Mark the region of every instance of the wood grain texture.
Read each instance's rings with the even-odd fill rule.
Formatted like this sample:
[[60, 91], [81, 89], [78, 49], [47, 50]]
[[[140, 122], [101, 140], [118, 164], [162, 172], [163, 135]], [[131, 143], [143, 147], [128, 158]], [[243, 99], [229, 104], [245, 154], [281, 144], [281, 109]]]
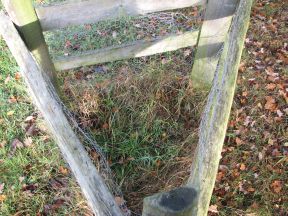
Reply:
[[194, 206], [194, 202], [196, 199], [197, 195], [196, 191], [192, 188], [188, 187], [180, 187], [167, 192], [158, 193], [151, 196], [145, 198], [143, 204], [143, 209], [142, 216], [191, 216]]
[[2, 2], [11, 19], [16, 25], [24, 41], [28, 48], [39, 63], [44, 68], [44, 72], [48, 75], [55, 87], [58, 89], [58, 85], [57, 81], [56, 72], [53, 64], [50, 58], [47, 46], [45, 42], [41, 27], [32, 3], [32, 0], [2, 0]]
[[41, 67], [36, 62], [19, 35], [11, 20], [2, 12], [0, 12], [0, 33], [3, 37], [16, 60], [21, 70], [22, 75], [27, 85], [30, 95], [33, 99], [37, 107], [41, 112], [49, 128], [65, 159], [68, 163], [82, 190], [87, 200], [95, 215], [104, 216], [120, 216], [121, 214], [120, 210], [115, 202], [113, 197], [107, 188], [88, 155], [81, 143], [73, 131], [60, 106], [55, 97], [55, 93], [52, 88], [50, 82], [47, 82]]
[[142, 40], [131, 44], [126, 44], [119, 46], [113, 47], [92, 51], [87, 52], [77, 56], [65, 57], [55, 60], [54, 63], [57, 71], [70, 69], [75, 68], [82, 66], [87, 66], [101, 63], [114, 61], [119, 60], [152, 55], [154, 54], [172, 51], [182, 48], [196, 45], [198, 35], [198, 31], [194, 31], [192, 32], [187, 32], [183, 34], [164, 37], [165, 38], [160, 38], [149, 41]]
[[254, 0], [241, 0], [231, 26], [227, 41], [225, 42], [224, 49], [219, 62], [219, 67], [216, 73], [212, 88], [208, 97], [208, 101], [203, 114], [200, 126], [199, 142], [192, 166], [190, 178], [188, 184], [199, 193], [196, 206], [192, 215], [199, 216], [207, 215], [209, 205], [215, 182], [222, 150], [233, 100], [236, 84], [237, 76], [246, 34], [247, 33], [250, 17], [251, 7]]
[[153, 12], [169, 10], [182, 8], [199, 5], [203, 3], [203, 0], [133, 0], [84, 0], [76, 0], [78, 1], [67, 2], [60, 4], [53, 5], [41, 7], [36, 7], [36, 11], [42, 27], [44, 31], [47, 31], [66, 27], [70, 25], [78, 25], [82, 24], [95, 23], [102, 20], [107, 20], [123, 16], [132, 15], [141, 15]]
[[208, 0], [206, 7], [206, 9], [204, 21], [200, 31], [199, 40], [197, 45], [197, 49], [191, 75], [192, 80], [194, 81], [195, 87], [204, 88], [210, 89], [219, 59], [220, 55], [219, 52], [227, 36], [227, 33], [231, 25], [231, 21], [237, 6], [240, 0]]

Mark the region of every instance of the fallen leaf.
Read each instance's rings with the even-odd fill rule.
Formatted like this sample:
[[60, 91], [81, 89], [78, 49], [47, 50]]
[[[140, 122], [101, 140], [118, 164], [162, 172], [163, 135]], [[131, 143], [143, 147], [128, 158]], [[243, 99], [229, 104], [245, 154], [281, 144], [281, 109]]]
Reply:
[[5, 80], [4, 83], [7, 84], [10, 80], [11, 79], [10, 75], [8, 75]]
[[6, 139], [5, 141], [4, 139], [2, 142], [1, 140], [0, 147], [1, 148], [3, 148], [7, 143]]
[[216, 205], [213, 205], [209, 206], [209, 207], [208, 211], [212, 213], [219, 213], [218, 209], [217, 211], [218, 206]]
[[275, 100], [272, 96], [267, 96], [265, 97], [266, 101], [264, 108], [267, 110], [271, 111], [275, 111], [277, 107], [277, 104]]
[[240, 166], [240, 170], [243, 171], [246, 169], [245, 163], [244, 165], [243, 162]]
[[6, 199], [6, 195], [0, 195], [0, 202], [2, 202]]
[[59, 167], [59, 172], [64, 175], [68, 175], [69, 171], [68, 169], [62, 166]]
[[32, 138], [30, 137], [26, 137], [28, 138], [25, 138], [24, 142], [24, 146], [27, 147], [31, 146], [32, 144]]
[[14, 111], [8, 111], [7, 114], [7, 116], [11, 116], [16, 112]]
[[8, 100], [9, 103], [16, 103], [17, 102], [17, 98], [15, 96], [11, 96]]
[[184, 52], [184, 57], [185, 57], [189, 56], [192, 52], [190, 49], [186, 49]]
[[276, 88], [276, 84], [272, 83], [270, 83], [266, 85], [266, 89], [269, 90], [274, 90]]
[[23, 121], [26, 123], [32, 123], [36, 120], [35, 119], [33, 116], [30, 116], [26, 117], [27, 118]]
[[52, 189], [56, 190], [60, 190], [58, 189], [66, 187], [68, 183], [66, 179], [62, 178], [53, 178], [55, 179], [51, 179], [49, 180], [49, 184], [52, 188]]
[[102, 126], [103, 129], [109, 129], [109, 124], [108, 123], [104, 123]]
[[37, 127], [36, 128], [36, 124], [34, 124], [30, 125], [30, 126], [26, 128], [26, 135], [28, 136], [32, 136], [37, 135], [39, 131]]
[[15, 80], [17, 81], [21, 79], [21, 74], [18, 72], [16, 72], [15, 75]]
[[18, 148], [20, 148], [24, 147], [24, 145], [20, 140], [16, 139], [14, 139], [11, 144], [12, 149], [15, 150]]
[[115, 201], [118, 206], [120, 206], [124, 204], [125, 202], [123, 198], [118, 196], [116, 198], [115, 196]]
[[57, 210], [58, 209], [65, 203], [65, 199], [60, 199], [62, 198], [55, 200], [52, 205], [52, 207], [51, 205], [52, 210]]
[[236, 137], [235, 141], [238, 146], [243, 144], [243, 142], [240, 138]]
[[3, 192], [3, 190], [5, 185], [6, 184], [2, 183], [0, 185], [0, 194], [4, 193]]
[[278, 180], [276, 180], [270, 185], [272, 189], [275, 193], [280, 193], [282, 189], [282, 182]]

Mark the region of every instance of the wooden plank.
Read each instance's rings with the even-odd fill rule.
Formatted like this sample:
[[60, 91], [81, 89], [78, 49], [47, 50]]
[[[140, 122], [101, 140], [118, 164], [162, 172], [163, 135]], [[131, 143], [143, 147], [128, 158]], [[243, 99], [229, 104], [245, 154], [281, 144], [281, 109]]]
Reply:
[[77, 25], [91, 23], [95, 23], [99, 21], [104, 20], [116, 18], [121, 16], [130, 15], [141, 15], [153, 12], [175, 9], [178, 9], [186, 7], [195, 6], [203, 3], [204, 0], [156, 0], [158, 1], [150, 0], [85, 0], [87, 1], [80, 0], [47, 6], [36, 7], [36, 11], [42, 27], [44, 31], [47, 31], [66, 27], [70, 25]]
[[0, 33], [3, 37], [16, 60], [21, 70], [22, 75], [28, 87], [29, 92], [38, 108], [41, 112], [48, 125], [50, 130], [62, 153], [65, 159], [68, 163], [92, 209], [95, 215], [105, 216], [109, 215], [118, 216], [122, 215], [119, 208], [115, 202], [113, 197], [107, 188], [81, 143], [73, 131], [58, 102], [57, 94], [53, 90], [53, 85], [46, 81], [42, 68], [38, 65], [22, 40], [12, 22], [3, 12], [0, 12]]
[[204, 21], [200, 33], [194, 63], [192, 70], [191, 77], [194, 82], [194, 87], [205, 88], [210, 88], [212, 83], [219, 58], [219, 52], [227, 35], [227, 33], [230, 27], [232, 18], [236, 8], [240, 0], [208, 0], [208, 4], [206, 6], [206, 11]]
[[52, 62], [50, 58], [47, 46], [45, 42], [41, 27], [32, 3], [32, 0], [1, 0], [5, 8], [12, 20], [16, 25], [28, 48], [39, 63], [43, 66], [44, 70], [50, 78], [55, 87], [58, 89], [56, 71]]
[[223, 50], [212, 88], [208, 97], [208, 100], [200, 126], [200, 131], [198, 148], [195, 154], [190, 177], [188, 184], [189, 185], [198, 192], [197, 203], [192, 215], [199, 216], [207, 215], [209, 205], [215, 182], [224, 141], [235, 91], [237, 76], [246, 34], [248, 27], [253, 0], [241, 0], [234, 18], [228, 38]]
[[181, 187], [172, 190], [168, 192], [164, 192], [153, 195], [145, 198], [143, 204], [143, 211], [142, 216], [191, 216], [194, 206], [194, 200], [196, 200], [197, 195], [196, 191], [192, 188], [188, 187]]
[[142, 40], [131, 44], [125, 44], [120, 46], [110, 47], [103, 49], [92, 51], [87, 52], [77, 56], [62, 57], [54, 61], [55, 66], [57, 71], [70, 69], [75, 68], [82, 66], [86, 66], [93, 65], [101, 63], [137, 57], [149, 56], [154, 54], [172, 51], [182, 48], [196, 45], [198, 35], [198, 31], [194, 31], [178, 35], [170, 36], [156, 39], [149, 41]]
[[204, 3], [204, 0], [156, 0], [158, 1], [152, 0], [123, 0], [123, 4], [122, 5], [123, 9], [126, 14], [131, 16], [148, 14], [149, 13], [164, 11], [178, 9], [195, 6], [200, 5]]

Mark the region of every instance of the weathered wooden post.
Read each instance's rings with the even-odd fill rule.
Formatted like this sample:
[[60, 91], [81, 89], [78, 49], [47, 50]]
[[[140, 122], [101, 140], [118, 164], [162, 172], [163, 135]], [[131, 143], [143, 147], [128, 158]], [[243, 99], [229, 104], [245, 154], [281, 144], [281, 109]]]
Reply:
[[212, 88], [208, 97], [208, 100], [200, 126], [199, 144], [193, 161], [191, 173], [188, 185], [195, 189], [199, 194], [196, 201], [195, 207], [192, 215], [203, 216], [207, 214], [208, 209], [216, 178], [217, 173], [228, 122], [232, 105], [235, 90], [238, 71], [239, 66], [246, 33], [248, 28], [251, 8], [253, 0], [241, 0], [231, 26], [231, 29], [224, 47], [215, 76]]
[[7, 12], [20, 33], [28, 49], [30, 50], [37, 61], [43, 68], [43, 70], [49, 77], [52, 82], [56, 88], [58, 88], [55, 68], [49, 55], [48, 49], [43, 36], [42, 29], [31, 0], [1, 0]]
[[225, 39], [227, 38], [227, 33], [231, 25], [231, 21], [236, 8], [240, 0], [206, 0], [206, 6], [204, 21], [199, 33], [199, 35], [196, 54], [191, 74], [191, 78], [193, 81], [193, 86], [199, 88], [208, 89], [211, 87], [215, 72], [216, 68], [218, 62], [220, 57], [219, 52], [220, 51]]
[[59, 102], [53, 87], [50, 82], [47, 82], [43, 69], [37, 63], [27, 48], [11, 20], [0, 10], [0, 32], [7, 44], [12, 54], [15, 58], [21, 70], [22, 75], [28, 88], [30, 95], [42, 114], [65, 159], [68, 163], [82, 190], [82, 191], [95, 215], [100, 216], [120, 216], [122, 215], [121, 211], [115, 201], [113, 196], [108, 189], [88, 155], [84, 147], [72, 129], [65, 115]]
[[197, 193], [193, 188], [185, 187], [182, 187], [175, 189], [168, 192], [159, 193], [151, 196], [144, 199], [143, 211], [142, 216], [192, 216], [193, 209], [197, 195]]

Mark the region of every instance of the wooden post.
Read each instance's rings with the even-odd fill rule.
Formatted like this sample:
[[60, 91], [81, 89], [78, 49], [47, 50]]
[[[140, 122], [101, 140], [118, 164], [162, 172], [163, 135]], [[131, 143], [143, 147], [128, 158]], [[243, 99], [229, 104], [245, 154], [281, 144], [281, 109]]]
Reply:
[[194, 204], [194, 200], [196, 200], [197, 195], [196, 191], [192, 188], [186, 187], [180, 187], [169, 192], [159, 193], [149, 197], [146, 197], [144, 200], [143, 211], [142, 216], [191, 216]]
[[53, 87], [50, 83], [46, 81], [43, 70], [37, 63], [25, 45], [22, 39], [18, 33], [12, 22], [4, 13], [0, 11], [0, 32], [7, 44], [12, 54], [15, 58], [21, 70], [22, 75], [28, 87], [30, 95], [45, 119], [49, 128], [65, 159], [68, 163], [81, 188], [81, 189], [94, 213], [98, 216], [120, 216], [122, 214], [113, 197], [106, 186], [103, 180], [97, 171], [80, 141], [72, 129], [62, 109]]
[[43, 68], [43, 70], [48, 76], [51, 80], [55, 87], [58, 89], [56, 72], [48, 51], [48, 49], [43, 35], [41, 26], [35, 11], [31, 0], [1, 0], [4, 6], [10, 17], [16, 26], [19, 32], [29, 50], [30, 50], [37, 61]]
[[191, 74], [191, 78], [193, 82], [193, 86], [197, 88], [210, 89], [214, 76], [218, 61], [220, 56], [219, 52], [227, 35], [227, 33], [231, 24], [232, 17], [234, 13], [239, 0], [207, 0], [204, 21], [200, 31], [199, 36], [195, 58]]
[[231, 26], [231, 30], [226, 41], [216, 74], [213, 83], [204, 112], [200, 126], [199, 144], [193, 161], [191, 173], [188, 185], [195, 189], [199, 194], [195, 207], [193, 211], [193, 215], [202, 216], [206, 215], [208, 210], [209, 205], [215, 182], [224, 141], [235, 90], [238, 71], [239, 66], [246, 33], [248, 28], [251, 9], [253, 0], [241, 0]]

